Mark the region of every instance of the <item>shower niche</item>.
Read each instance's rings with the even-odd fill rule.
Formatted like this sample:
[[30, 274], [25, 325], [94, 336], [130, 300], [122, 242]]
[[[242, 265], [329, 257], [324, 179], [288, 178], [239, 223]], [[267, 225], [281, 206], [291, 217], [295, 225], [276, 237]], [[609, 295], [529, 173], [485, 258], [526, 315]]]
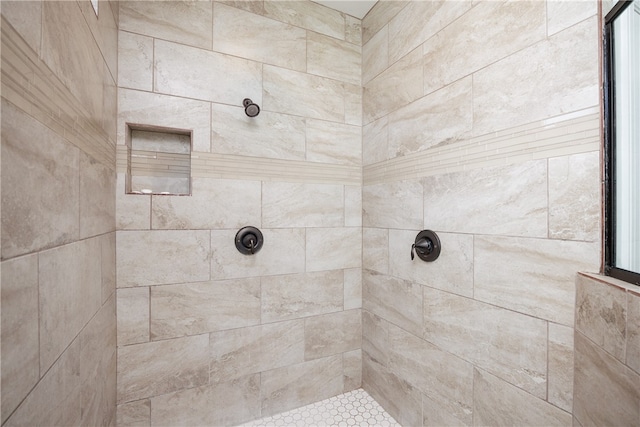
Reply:
[[136, 124], [127, 124], [126, 134], [127, 158], [126, 186], [125, 190], [127, 194], [160, 195], [191, 195], [191, 165], [192, 131], [188, 130]]

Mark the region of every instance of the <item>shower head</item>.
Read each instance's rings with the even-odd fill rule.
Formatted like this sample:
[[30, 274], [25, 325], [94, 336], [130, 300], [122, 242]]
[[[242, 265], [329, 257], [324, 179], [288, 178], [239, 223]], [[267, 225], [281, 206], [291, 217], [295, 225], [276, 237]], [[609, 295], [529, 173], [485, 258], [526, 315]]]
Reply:
[[246, 97], [243, 101], [243, 105], [245, 108], [245, 112], [248, 117], [256, 117], [260, 112], [260, 107], [256, 104], [250, 99]]

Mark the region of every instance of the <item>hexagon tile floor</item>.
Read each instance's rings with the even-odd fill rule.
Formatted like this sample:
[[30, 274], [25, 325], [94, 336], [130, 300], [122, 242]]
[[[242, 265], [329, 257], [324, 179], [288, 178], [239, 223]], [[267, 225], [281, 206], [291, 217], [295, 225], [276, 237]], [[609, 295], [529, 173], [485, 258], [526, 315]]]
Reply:
[[249, 422], [239, 427], [334, 427], [347, 427], [351, 426], [362, 427], [401, 427], [364, 389], [358, 389], [353, 391], [346, 393], [293, 410]]

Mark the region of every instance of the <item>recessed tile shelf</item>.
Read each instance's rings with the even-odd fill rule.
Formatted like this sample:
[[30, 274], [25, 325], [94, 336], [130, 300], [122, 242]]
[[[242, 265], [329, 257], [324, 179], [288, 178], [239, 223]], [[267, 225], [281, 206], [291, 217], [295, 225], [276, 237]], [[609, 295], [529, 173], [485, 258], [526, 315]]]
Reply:
[[188, 130], [168, 128], [134, 124], [127, 124], [127, 159], [126, 194], [183, 195], [191, 195], [191, 163], [192, 131]]

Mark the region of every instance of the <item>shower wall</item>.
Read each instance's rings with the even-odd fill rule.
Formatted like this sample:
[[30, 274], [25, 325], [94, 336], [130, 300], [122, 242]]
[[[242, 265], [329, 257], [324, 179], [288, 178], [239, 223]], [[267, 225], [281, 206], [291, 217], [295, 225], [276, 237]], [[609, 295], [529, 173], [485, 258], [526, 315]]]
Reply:
[[115, 421], [116, 381], [115, 252], [115, 181], [117, 42], [117, 2], [100, 1], [98, 18], [89, 1], [2, 1], [2, 54], [2, 218], [1, 239], [2, 261], [1, 317], [2, 323], [2, 425], [113, 425]]
[[[354, 389], [361, 386], [361, 241], [361, 21], [311, 2], [121, 2], [119, 41], [117, 231], [118, 391], [118, 425], [230, 425], [283, 411]], [[192, 196], [125, 195], [126, 150], [125, 135], [127, 123], [192, 130]], [[249, 225], [261, 228], [265, 244], [258, 254], [248, 257], [235, 250], [234, 237], [239, 228]], [[243, 98], [250, 98], [262, 108], [258, 117], [247, 118], [242, 107]]]
[[[600, 271], [600, 211], [598, 26], [596, 2], [471, 2], [381, 2], [363, 19], [363, 386], [403, 425], [568, 425], [572, 424], [575, 292], [576, 271]], [[417, 232], [424, 228], [437, 231], [442, 242], [442, 256], [432, 264], [410, 259], [410, 249]]]

